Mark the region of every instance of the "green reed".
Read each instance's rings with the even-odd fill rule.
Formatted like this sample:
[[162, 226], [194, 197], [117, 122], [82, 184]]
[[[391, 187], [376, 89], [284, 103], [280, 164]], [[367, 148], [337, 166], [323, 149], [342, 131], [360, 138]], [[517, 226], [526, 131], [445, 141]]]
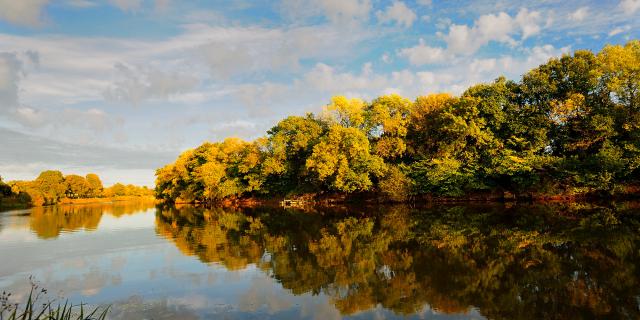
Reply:
[[91, 310], [85, 310], [85, 304], [82, 303], [75, 305], [66, 301], [62, 303], [56, 300], [46, 299], [47, 290], [41, 287], [33, 281], [30, 276], [31, 288], [27, 300], [23, 303], [14, 303], [10, 302], [11, 294], [3, 291], [0, 297], [0, 320], [99, 320], [105, 320], [110, 307], [96, 307]]

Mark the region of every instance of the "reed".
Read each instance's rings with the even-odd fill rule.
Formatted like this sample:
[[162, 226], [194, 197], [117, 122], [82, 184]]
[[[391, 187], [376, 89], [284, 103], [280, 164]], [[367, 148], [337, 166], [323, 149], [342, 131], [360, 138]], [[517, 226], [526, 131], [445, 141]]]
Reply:
[[105, 320], [109, 310], [109, 306], [105, 307], [96, 307], [86, 311], [84, 303], [76, 304], [70, 303], [67, 299], [63, 303], [59, 301], [46, 298], [47, 290], [41, 287], [33, 281], [30, 276], [31, 286], [30, 293], [24, 303], [14, 303], [10, 301], [11, 297], [11, 293], [3, 292], [0, 296], [0, 320], [99, 320]]

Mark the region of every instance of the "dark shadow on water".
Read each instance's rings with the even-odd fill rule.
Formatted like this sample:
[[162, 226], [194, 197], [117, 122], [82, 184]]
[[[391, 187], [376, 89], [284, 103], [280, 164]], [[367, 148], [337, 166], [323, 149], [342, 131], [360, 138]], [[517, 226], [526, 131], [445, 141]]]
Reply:
[[640, 207], [636, 204], [600, 205], [572, 203], [506, 206], [502, 204], [451, 205], [420, 208], [401, 206], [322, 208], [308, 211], [267, 207], [243, 209], [216, 208], [208, 209], [190, 207], [157, 209], [156, 218], [156, 233], [174, 242], [183, 254], [197, 257], [201, 262], [219, 264], [233, 271], [255, 265], [295, 295], [310, 293], [327, 295], [342, 315], [352, 315], [381, 306], [398, 315], [418, 314], [427, 305], [438, 312], [448, 314], [465, 314], [477, 309], [485, 317], [495, 319], [544, 319], [639, 318], [640, 274]]

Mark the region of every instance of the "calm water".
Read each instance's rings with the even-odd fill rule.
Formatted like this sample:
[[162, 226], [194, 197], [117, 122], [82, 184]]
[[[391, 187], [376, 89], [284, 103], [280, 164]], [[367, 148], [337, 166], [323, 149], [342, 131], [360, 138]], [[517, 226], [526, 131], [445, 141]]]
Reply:
[[341, 318], [370, 319], [414, 318], [419, 319], [521, 319], [640, 318], [640, 206], [630, 203], [603, 206], [585, 205], [534, 205], [506, 207], [502, 205], [447, 206], [416, 209], [404, 207], [338, 208], [301, 211], [272, 208], [234, 209], [158, 208], [148, 204], [125, 203], [116, 205], [63, 206], [0, 213], [0, 290], [11, 291], [18, 298], [28, 293], [30, 274], [54, 295], [92, 304], [111, 304], [113, 319], [271, 319], [337, 319]]

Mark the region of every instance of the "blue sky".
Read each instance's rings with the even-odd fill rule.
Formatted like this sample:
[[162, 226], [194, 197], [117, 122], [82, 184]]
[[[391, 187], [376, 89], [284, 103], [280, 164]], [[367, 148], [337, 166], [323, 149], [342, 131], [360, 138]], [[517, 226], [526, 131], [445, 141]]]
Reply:
[[489, 81], [501, 75], [514, 79], [552, 57], [580, 49], [600, 50], [605, 44], [621, 44], [640, 37], [640, 0], [586, 1], [449, 1], [435, 0], [389, 1], [361, 0], [201, 1], [155, 0], [0, 0], [0, 173], [5, 180], [32, 179], [43, 169], [54, 168], [70, 173], [98, 172], [108, 185], [117, 181], [153, 186], [154, 169], [174, 159], [182, 151], [208, 140], [217, 141], [231, 135], [253, 140], [286, 115], [318, 111], [336, 94], [369, 99], [388, 93], [399, 93], [410, 98], [436, 92], [461, 93], [468, 85]]

